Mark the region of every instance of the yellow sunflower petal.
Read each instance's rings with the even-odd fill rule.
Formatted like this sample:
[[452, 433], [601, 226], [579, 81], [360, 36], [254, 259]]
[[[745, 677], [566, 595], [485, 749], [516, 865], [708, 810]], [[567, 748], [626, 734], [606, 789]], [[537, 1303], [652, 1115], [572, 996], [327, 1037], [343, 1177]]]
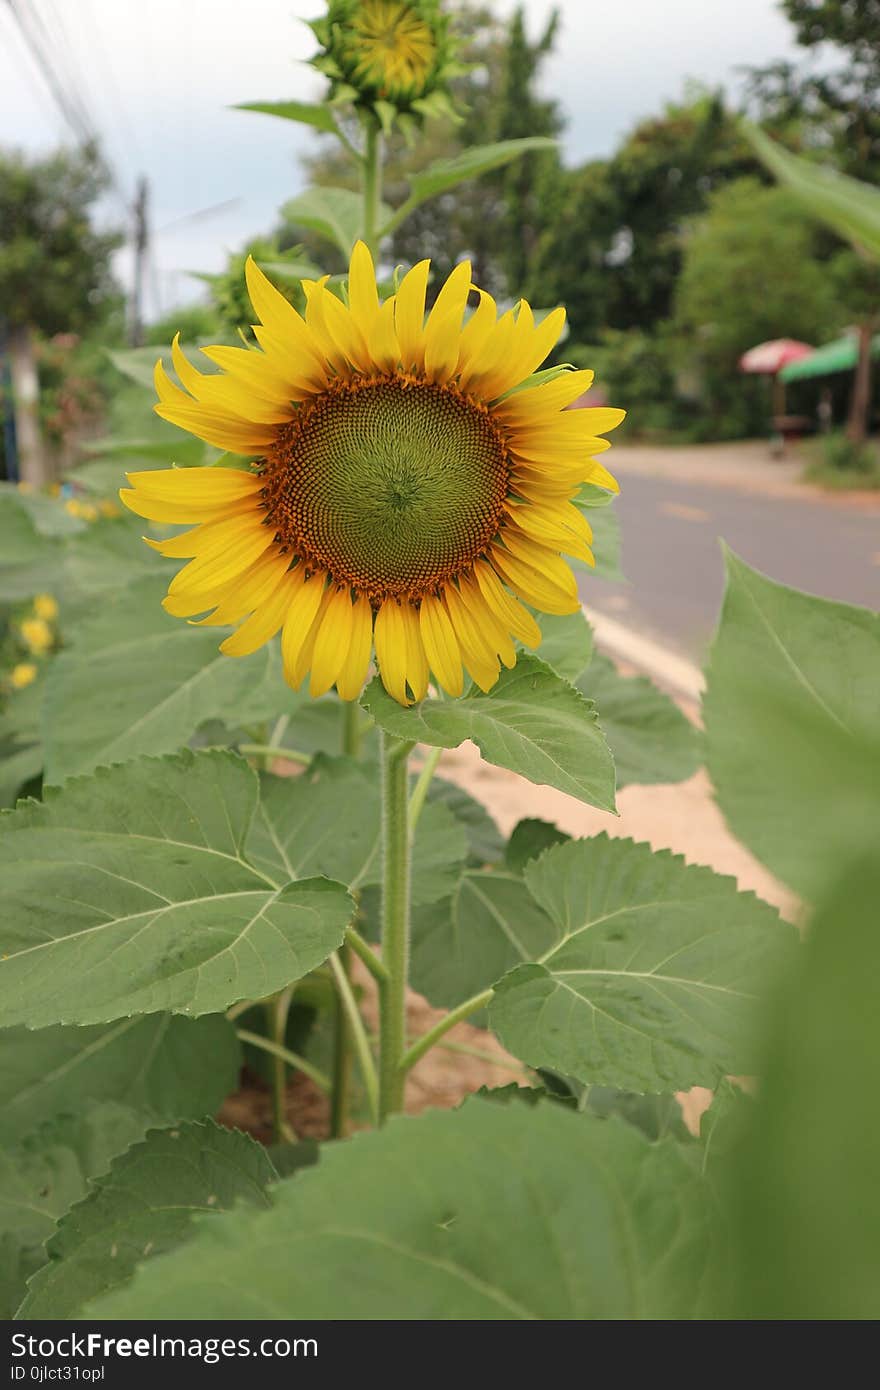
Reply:
[[240, 503], [217, 504], [208, 502], [189, 502], [183, 503], [169, 502], [134, 489], [119, 489], [119, 497], [128, 510], [146, 519], [163, 523], [189, 525], [196, 522], [221, 519], [237, 516], [242, 508]]
[[[254, 564], [246, 575], [239, 576], [227, 586], [215, 609], [194, 625], [215, 626], [227, 626], [237, 622], [255, 610], [273, 594], [285, 576], [289, 576], [289, 598], [303, 581], [303, 568], [301, 564], [294, 570], [289, 569], [289, 556], [279, 554], [275, 551], [269, 551]], [[173, 596], [166, 604], [176, 602]], [[178, 599], [177, 604], [187, 601]]]
[[507, 627], [484, 598], [475, 579], [462, 575], [459, 579], [459, 594], [479, 633], [506, 667], [511, 668], [516, 664], [516, 651]]
[[466, 666], [472, 678], [484, 692], [488, 692], [497, 681], [500, 670], [498, 660], [474, 622], [454, 584], [448, 584], [444, 591], [444, 601]]
[[428, 317], [426, 328], [429, 332], [432, 322], [444, 321], [451, 316], [457, 315], [458, 324], [460, 328], [470, 290], [472, 277], [472, 269], [470, 261], [466, 260], [457, 265], [450, 274], [438, 294]]
[[[235, 515], [216, 522], [204, 522], [192, 529], [171, 538], [159, 541], [144, 537], [146, 544], [167, 558], [191, 558], [198, 555], [221, 554], [231, 540], [241, 533], [241, 512], [237, 511]], [[261, 515], [256, 508], [252, 508], [254, 519], [260, 521]]]
[[285, 344], [289, 354], [304, 358], [311, 366], [320, 368], [322, 364], [320, 349], [308, 327], [298, 312], [270, 282], [256, 264], [253, 258], [248, 256], [245, 271], [248, 292], [257, 315], [269, 333]]
[[451, 621], [442, 603], [431, 594], [422, 598], [419, 614], [421, 637], [431, 670], [442, 688], [452, 697], [460, 696], [463, 690], [463, 674], [459, 647]]
[[131, 485], [143, 494], [178, 503], [189, 501], [210, 503], [214, 505], [230, 503], [257, 495], [263, 485], [259, 476], [246, 470], [209, 467], [192, 467], [128, 472], [126, 476]]
[[335, 682], [344, 665], [350, 646], [353, 628], [353, 611], [350, 592], [348, 586], [333, 590], [322, 614], [313, 649], [309, 690], [311, 697], [317, 697], [327, 692]]
[[353, 249], [350, 264], [348, 289], [350, 311], [356, 326], [369, 342], [380, 307], [374, 265], [370, 251], [362, 240], [358, 240]]
[[221, 555], [210, 555], [193, 559], [176, 574], [169, 586], [169, 593], [180, 594], [192, 590], [202, 590], [208, 585], [218, 588], [233, 578], [241, 574], [257, 561], [274, 542], [274, 534], [269, 528], [242, 520], [239, 536], [230, 542]]
[[479, 291], [480, 303], [463, 327], [460, 338], [458, 368], [458, 373], [464, 373], [470, 369], [473, 363], [477, 361], [497, 322], [497, 307], [494, 299], [486, 291]]
[[249, 424], [242, 420], [210, 407], [194, 404], [190, 407], [167, 406], [163, 404], [154, 406], [154, 412], [162, 418], [213, 445], [229, 452], [247, 455], [259, 453], [263, 447], [275, 441], [277, 431], [265, 425]]
[[528, 564], [499, 545], [492, 545], [491, 552], [493, 565], [518, 596], [527, 604], [551, 614], [562, 615], [577, 611], [580, 606], [576, 592], [572, 594], [568, 585], [560, 586], [533, 564]]
[[325, 573], [319, 572], [307, 576], [293, 595], [283, 627], [281, 644], [284, 675], [288, 683], [296, 688], [295, 681], [297, 662], [319, 610], [324, 592]]
[[407, 694], [407, 653], [405, 620], [397, 599], [391, 598], [383, 602], [376, 616], [374, 637], [380, 677], [386, 690], [399, 704], [408, 705], [412, 703]]
[[283, 373], [259, 350], [216, 345], [201, 348], [203, 355], [249, 389], [270, 400], [284, 402], [299, 394], [295, 389], [296, 373]]
[[528, 646], [534, 648], [539, 646], [542, 639], [541, 631], [536, 621], [526, 608], [505, 589], [493, 568], [485, 560], [479, 560], [474, 567], [475, 576], [486, 602], [514, 635]]
[[370, 339], [370, 349], [375, 366], [381, 371], [392, 373], [396, 368], [400, 359], [400, 351], [395, 324], [395, 300], [393, 296], [383, 304], [374, 325]]
[[429, 677], [429, 666], [420, 632], [419, 617], [416, 609], [405, 601], [400, 607], [405, 636], [407, 676], [407, 681], [414, 698], [417, 703], [424, 699], [427, 693]]
[[251, 654], [272, 638], [281, 628], [285, 620], [292, 597], [297, 587], [291, 579], [283, 578], [268, 598], [243, 622], [239, 628], [221, 643], [220, 650], [224, 655], [239, 657]]
[[336, 682], [337, 691], [341, 699], [351, 701], [358, 699], [364, 686], [371, 657], [373, 634], [373, 618], [371, 605], [366, 595], [360, 595], [355, 601], [352, 611], [352, 630], [349, 648]]
[[395, 323], [400, 352], [400, 360], [405, 370], [422, 367], [424, 359], [424, 326], [425, 298], [430, 262], [423, 259], [404, 276], [396, 296]]
[[[589, 389], [594, 377], [593, 372], [586, 370], [575, 370], [535, 386], [525, 388], [496, 405], [495, 411], [499, 418], [509, 425], [537, 423], [569, 406]], [[608, 416], [617, 416], [616, 424], [626, 412], [607, 411]], [[610, 423], [604, 428], [614, 428]]]

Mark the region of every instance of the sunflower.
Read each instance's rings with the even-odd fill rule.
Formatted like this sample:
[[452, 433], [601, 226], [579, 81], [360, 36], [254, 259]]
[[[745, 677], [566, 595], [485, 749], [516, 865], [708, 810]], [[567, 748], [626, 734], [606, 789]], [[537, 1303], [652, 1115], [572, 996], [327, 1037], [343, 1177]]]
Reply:
[[307, 305], [304, 319], [249, 260], [246, 271], [259, 349], [216, 346], [202, 351], [222, 372], [204, 375], [189, 362], [175, 337], [171, 356], [183, 390], [156, 364], [157, 414], [216, 446], [256, 460], [244, 468], [197, 467], [132, 473], [120, 497], [136, 514], [157, 522], [195, 524], [181, 536], [148, 543], [166, 556], [190, 560], [172, 579], [164, 605], [171, 614], [222, 626], [241, 623], [219, 648], [233, 657], [251, 653], [280, 631], [285, 677], [298, 690], [308, 673], [313, 697], [335, 687], [342, 699], [355, 700], [363, 687], [374, 650], [385, 689], [403, 705], [424, 698], [432, 677], [452, 697], [462, 693], [466, 672], [484, 692], [517, 660], [514, 639], [535, 648], [542, 636], [529, 607], [553, 614], [573, 613], [579, 606], [575, 577], [561, 553], [592, 563], [590, 526], [572, 500], [585, 481], [616, 491], [615, 481], [594, 456], [609, 446], [600, 435], [618, 425], [625, 412], [608, 408], [565, 409], [590, 386], [592, 372], [571, 370], [531, 377], [560, 336], [565, 314], [557, 308], [537, 324], [526, 302], [500, 315], [487, 292], [463, 325], [472, 272], [467, 261], [454, 268], [425, 320], [428, 260], [405, 274], [395, 295], [380, 303], [370, 252], [358, 242], [351, 259], [346, 305], [329, 290], [326, 279], [303, 282]]
[[448, 80], [463, 69], [454, 62], [448, 17], [443, 14], [436, 0], [330, 0], [327, 16], [310, 24], [322, 47], [311, 63], [331, 79], [331, 99], [348, 100], [377, 112], [387, 129], [394, 115], [454, 114], [448, 95]]

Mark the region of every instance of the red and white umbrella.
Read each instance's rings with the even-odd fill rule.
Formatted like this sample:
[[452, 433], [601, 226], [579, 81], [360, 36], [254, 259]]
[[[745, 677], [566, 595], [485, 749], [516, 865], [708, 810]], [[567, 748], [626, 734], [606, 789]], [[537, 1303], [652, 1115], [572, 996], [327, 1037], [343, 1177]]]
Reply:
[[739, 360], [740, 370], [747, 373], [775, 375], [786, 365], [810, 355], [815, 349], [811, 346], [797, 340], [783, 338], [764, 342], [747, 351]]

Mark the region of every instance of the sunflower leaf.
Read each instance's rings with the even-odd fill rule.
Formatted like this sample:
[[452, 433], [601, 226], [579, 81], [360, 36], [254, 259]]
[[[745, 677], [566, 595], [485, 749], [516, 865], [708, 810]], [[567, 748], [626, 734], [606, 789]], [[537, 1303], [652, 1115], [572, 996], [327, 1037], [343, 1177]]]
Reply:
[[558, 142], [548, 137], [534, 136], [479, 146], [471, 146], [452, 157], [439, 160], [411, 175], [408, 198], [383, 227], [380, 235], [384, 237], [402, 223], [406, 216], [425, 201], [462, 183], [505, 165], [513, 160], [531, 152], [549, 151], [558, 148]]
[[[232, 660], [218, 651], [224, 630], [195, 628], [169, 616], [160, 605], [167, 588], [167, 575], [146, 576], [129, 587], [103, 596], [97, 613], [77, 626], [70, 644], [50, 666], [43, 710], [47, 781], [57, 783], [70, 776], [142, 754], [170, 752], [182, 746], [207, 720], [224, 718], [233, 710], [238, 723], [245, 724], [276, 716], [289, 702], [276, 645], [271, 643], [246, 660]], [[83, 553], [82, 562], [87, 566], [91, 553]]]
[[601, 713], [602, 726], [615, 760], [618, 788], [633, 783], [646, 784], [678, 782], [692, 776], [701, 764], [701, 739], [695, 727], [672, 700], [643, 676], [621, 676], [611, 661], [601, 653], [594, 653], [591, 662], [576, 681], [577, 687], [596, 703]]
[[141, 1267], [127, 1287], [88, 1305], [84, 1315], [98, 1319], [334, 1318], [342, 1305], [351, 1318], [458, 1320], [693, 1318], [704, 1312], [706, 1264], [718, 1232], [714, 1198], [686, 1147], [668, 1139], [652, 1145], [631, 1125], [576, 1113], [547, 1099], [531, 1106], [473, 1099], [460, 1109], [392, 1119], [385, 1128], [324, 1149], [320, 1163], [273, 1188], [273, 1208], [265, 1213], [239, 1210], [200, 1219], [185, 1246]]
[[[285, 220], [294, 226], [310, 230], [330, 241], [348, 258], [356, 241], [363, 235], [363, 200], [349, 189], [321, 186], [310, 188], [285, 204], [282, 211]], [[380, 219], [386, 218], [392, 210], [382, 203], [377, 213]]]
[[114, 1159], [108, 1172], [93, 1183], [91, 1190], [61, 1219], [45, 1250], [49, 1260], [31, 1277], [19, 1318], [45, 1320], [71, 1318], [90, 1299], [125, 1284], [139, 1263], [179, 1247], [191, 1236], [195, 1214], [214, 1215], [242, 1202], [253, 1208], [271, 1205], [267, 1189], [278, 1178], [265, 1149], [246, 1134], [221, 1128], [211, 1121], [185, 1124], [173, 1130], [151, 1130], [145, 1138]]
[[17, 1143], [0, 1146], [0, 1182], [4, 1196], [0, 1205], [0, 1316], [11, 1320], [26, 1291], [26, 1280], [45, 1260], [44, 1243], [52, 1236], [57, 1220], [86, 1194], [88, 1179], [105, 1172], [113, 1158], [142, 1137], [152, 1118], [129, 1107], [106, 1102], [46, 1122]]
[[80, 1110], [91, 1101], [118, 1101], [162, 1119], [194, 1118], [214, 1113], [236, 1084], [242, 1053], [233, 1025], [222, 1015], [209, 1015], [194, 1021], [170, 1014], [154, 1014], [145, 1018], [125, 1018], [108, 1025], [85, 1027], [12, 1028], [0, 1030], [0, 1107], [3, 1113], [4, 1143], [21, 1138], [32, 1128], [35, 1113], [48, 1120], [61, 1113]]
[[866, 841], [873, 844], [880, 807], [880, 741], [876, 730], [877, 691], [880, 686], [880, 617], [865, 609], [818, 598], [775, 583], [727, 552], [727, 587], [718, 632], [710, 655], [704, 704], [707, 762], [719, 805], [732, 830], [777, 876], [808, 897], [823, 885], [828, 869]]
[[274, 102], [259, 101], [236, 104], [233, 109], [256, 112], [312, 126], [327, 133], [336, 133], [337, 129], [335, 121], [326, 103], [315, 104], [287, 100]]
[[361, 702], [382, 729], [398, 737], [441, 747], [455, 747], [467, 739], [475, 741], [486, 761], [508, 769], [537, 784], [547, 784], [607, 811], [614, 811], [614, 768], [611, 755], [598, 724], [595, 707], [544, 663], [533, 656], [520, 656], [514, 669], [504, 671], [489, 694], [478, 693], [450, 701], [427, 700], [410, 708], [403, 708], [386, 693], [377, 677], [367, 689]]
[[698, 1084], [714, 1086], [723, 1074], [749, 1072], [754, 1066], [753, 1038], [756, 1000], [766, 992], [775, 974], [794, 959], [798, 933], [752, 893], [738, 893], [734, 880], [632, 841], [603, 836], [554, 846], [524, 868], [525, 885], [552, 925], [554, 938], [534, 963], [518, 966], [500, 980], [490, 1007], [490, 1023], [504, 1045], [530, 1066], [548, 1068], [579, 1080], [634, 1091], [666, 1091]]
[[231, 753], [216, 751], [157, 759], [144, 758], [82, 778], [51, 792], [44, 803], [26, 802], [0, 817], [0, 870], [11, 909], [0, 928], [1, 1024], [40, 1027], [62, 1023], [89, 1024], [163, 1010], [194, 1015], [219, 1012], [240, 999], [262, 997], [305, 975], [340, 945], [354, 907], [343, 885], [321, 878], [276, 882], [249, 864], [242, 852], [257, 805], [258, 781], [246, 762]]

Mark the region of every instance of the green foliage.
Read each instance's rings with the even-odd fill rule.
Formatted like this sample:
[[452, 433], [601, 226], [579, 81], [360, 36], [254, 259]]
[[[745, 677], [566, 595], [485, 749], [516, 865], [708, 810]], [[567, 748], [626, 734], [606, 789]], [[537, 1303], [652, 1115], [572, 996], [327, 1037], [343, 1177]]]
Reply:
[[880, 806], [880, 750], [876, 722], [876, 694], [880, 677], [880, 618], [866, 610], [817, 598], [774, 583], [728, 552], [728, 584], [721, 620], [709, 660], [704, 708], [707, 764], [721, 809], [735, 834], [780, 878], [808, 897], [827, 879], [830, 867], [846, 858], [872, 834]]
[[572, 1113], [557, 1104], [501, 1105], [477, 1099], [455, 1113], [431, 1112], [327, 1150], [319, 1165], [275, 1187], [273, 1208], [263, 1215], [240, 1211], [200, 1220], [195, 1236], [180, 1250], [139, 1270], [129, 1288], [88, 1306], [92, 1318], [328, 1318], [342, 1307], [356, 1319], [542, 1319], [673, 1318], [699, 1316], [703, 1270], [718, 1236], [712, 1196], [679, 1145], [667, 1140], [652, 1146], [630, 1125]]
[[629, 783], [664, 783], [681, 781], [695, 773], [702, 761], [700, 740], [696, 730], [675, 703], [643, 676], [621, 676], [608, 658], [597, 653], [576, 681], [577, 687], [599, 708], [601, 725], [614, 757], [618, 790]]
[[880, 940], [876, 921], [880, 882], [875, 848], [867, 855], [840, 858], [838, 872], [811, 925], [802, 962], [777, 1001], [767, 1039], [764, 1079], [738, 1173], [736, 1218], [740, 1239], [737, 1317], [779, 1319], [876, 1319], [880, 1310], [880, 1275], [876, 1257], [880, 1235], [880, 1210], [876, 1180], [880, 1154], [880, 1114], [876, 1102], [876, 1080], [880, 1059], [876, 985], [880, 972]]
[[266, 1151], [248, 1136], [207, 1123], [190, 1123], [173, 1130], [154, 1130], [113, 1162], [107, 1175], [98, 1177], [87, 1197], [67, 1212], [46, 1246], [48, 1261], [31, 1277], [19, 1317], [44, 1320], [71, 1318], [91, 1299], [124, 1285], [144, 1257], [148, 1260], [176, 1249], [189, 1238], [195, 1214], [214, 1215], [242, 1203], [257, 1208], [270, 1206], [267, 1189], [277, 1176]]
[[114, 233], [98, 233], [91, 221], [93, 207], [106, 185], [106, 176], [93, 150], [72, 154], [63, 150], [33, 162], [14, 152], [0, 154], [0, 302], [9, 325], [34, 327], [46, 334], [77, 331], [96, 321], [113, 303], [116, 293], [109, 271], [109, 257], [121, 239]]
[[290, 881], [287, 872], [275, 881], [250, 865], [244, 856], [245, 840], [257, 807], [258, 780], [242, 759], [220, 751], [181, 755], [171, 759], [143, 758], [72, 781], [41, 804], [29, 801], [0, 819], [0, 858], [7, 893], [18, 913], [2, 930], [5, 992], [0, 1018], [3, 1024], [101, 1023], [139, 1013], [169, 1010], [195, 1015], [216, 1012], [243, 998], [263, 996], [305, 975], [340, 945], [353, 908], [345, 888], [323, 877]]
[[691, 344], [685, 359], [698, 374], [706, 407], [715, 417], [718, 437], [764, 430], [769, 410], [769, 397], [765, 381], [751, 381], [747, 392], [738, 373], [739, 356], [757, 343], [784, 335], [816, 344], [831, 336], [841, 326], [834, 288], [825, 269], [816, 258], [816, 241], [810, 221], [786, 191], [763, 188], [753, 180], [741, 180], [714, 194], [705, 217], [693, 226], [677, 290], [675, 327], [683, 342]]
[[588, 700], [535, 657], [521, 656], [513, 670], [504, 671], [488, 696], [476, 692], [463, 699], [443, 703], [431, 701], [404, 710], [374, 680], [361, 701], [380, 727], [397, 737], [444, 747], [456, 747], [467, 738], [473, 739], [485, 759], [540, 784], [548, 784], [606, 810], [614, 809], [614, 771], [611, 756], [597, 722], [596, 712]]
[[533, 1067], [545, 1067], [586, 1082], [639, 1091], [662, 1091], [700, 1084], [714, 1086], [724, 1073], [750, 1071], [753, 1065], [756, 1004], [777, 972], [790, 962], [796, 940], [794, 930], [780, 922], [774, 910], [751, 894], [737, 893], [734, 881], [629, 840], [601, 837], [554, 846], [524, 868], [525, 887], [547, 915], [547, 932], [541, 953], [531, 952], [534, 963], [519, 965], [499, 980], [490, 1009], [491, 1024], [506, 1047]]

